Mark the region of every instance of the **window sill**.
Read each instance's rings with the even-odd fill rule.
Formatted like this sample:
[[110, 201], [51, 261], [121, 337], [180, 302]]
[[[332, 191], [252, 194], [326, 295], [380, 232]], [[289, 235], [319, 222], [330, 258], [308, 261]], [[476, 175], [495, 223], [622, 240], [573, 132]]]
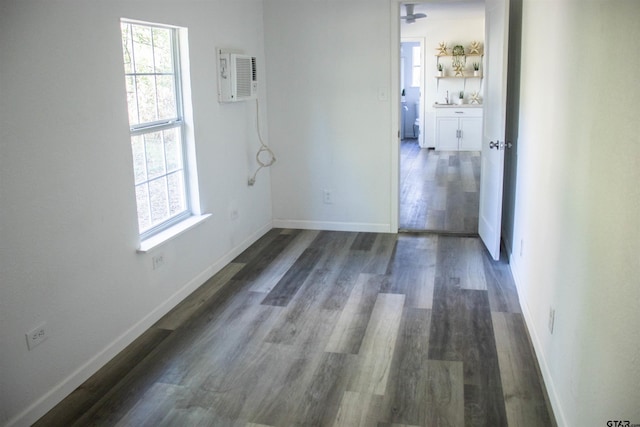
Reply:
[[139, 253], [147, 253], [171, 240], [186, 231], [198, 225], [208, 219], [212, 214], [203, 214], [201, 215], [194, 215], [159, 233], [141, 242], [137, 251]]

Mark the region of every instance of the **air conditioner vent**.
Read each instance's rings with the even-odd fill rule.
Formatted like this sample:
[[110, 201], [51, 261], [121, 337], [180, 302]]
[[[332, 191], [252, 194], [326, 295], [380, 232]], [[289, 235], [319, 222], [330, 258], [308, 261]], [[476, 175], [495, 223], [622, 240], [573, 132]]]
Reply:
[[251, 96], [251, 84], [253, 80], [252, 58], [243, 56], [236, 56], [236, 84], [237, 92], [236, 94], [238, 98], [246, 98]]
[[256, 98], [257, 94], [257, 79], [256, 58], [248, 55], [221, 49], [218, 49], [218, 63], [219, 67], [218, 82], [219, 102], [233, 102]]
[[252, 77], [252, 81], [257, 82], [257, 76], [256, 63], [256, 59], [255, 57], [251, 57]]

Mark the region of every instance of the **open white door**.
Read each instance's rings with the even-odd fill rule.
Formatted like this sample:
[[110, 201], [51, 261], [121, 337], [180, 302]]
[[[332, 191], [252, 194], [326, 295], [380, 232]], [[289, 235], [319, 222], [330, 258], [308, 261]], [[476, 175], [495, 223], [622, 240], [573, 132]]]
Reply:
[[490, 253], [495, 260], [499, 259], [500, 249], [504, 160], [506, 117], [507, 71], [508, 33], [508, 0], [485, 0], [485, 65], [484, 120], [482, 144], [479, 216], [479, 234]]

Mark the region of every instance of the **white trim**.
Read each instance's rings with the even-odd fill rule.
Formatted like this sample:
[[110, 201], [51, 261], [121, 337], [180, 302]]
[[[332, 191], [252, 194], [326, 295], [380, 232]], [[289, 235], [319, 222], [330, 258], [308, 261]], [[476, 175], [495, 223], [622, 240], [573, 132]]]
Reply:
[[140, 242], [137, 252], [142, 253], [147, 253], [171, 240], [190, 229], [195, 227], [211, 217], [211, 214], [206, 214], [202, 215], [193, 215], [162, 231]]
[[187, 28], [178, 28], [179, 51], [182, 109], [184, 123], [182, 127], [182, 132], [185, 154], [184, 162], [187, 166], [185, 173], [186, 187], [190, 205], [192, 215], [203, 215], [201, 208], [197, 164], [196, 148], [194, 128], [194, 118], [192, 100], [191, 77], [191, 72], [189, 54], [189, 37]]
[[401, 0], [392, 0], [390, 3], [390, 55], [391, 59], [390, 68], [390, 85], [391, 89], [390, 116], [390, 162], [390, 219], [389, 232], [394, 233], [398, 233], [399, 221], [399, 200], [400, 172], [399, 167], [400, 157], [399, 153], [400, 149], [400, 140], [399, 136], [400, 126], [400, 10]]
[[125, 22], [135, 24], [149, 26], [154, 26], [162, 28], [173, 29], [183, 29], [184, 27], [168, 24], [159, 23], [155, 22], [126, 18], [122, 17], [120, 22]]
[[524, 292], [520, 284], [522, 283], [519, 276], [516, 258], [512, 254], [509, 258], [509, 266], [515, 283], [521, 309], [525, 323], [529, 333], [534, 350], [535, 356], [538, 362], [550, 403], [552, 407], [554, 417], [558, 427], [563, 427], [567, 426], [566, 418], [559, 398], [554, 385], [553, 378], [543, 352], [541, 341], [537, 332], [527, 301], [523, 298]]
[[32, 404], [9, 421], [5, 427], [15, 427], [30, 426], [66, 397], [131, 343], [189, 295], [272, 228], [272, 223], [267, 223], [256, 232], [251, 235], [189, 281], [166, 300], [121, 335], [114, 340], [101, 351], [93, 357]]
[[[183, 86], [184, 82], [189, 82], [190, 77], [182, 72], [183, 62], [188, 60], [188, 45], [181, 41], [181, 37], [187, 34], [186, 30], [179, 27], [159, 25], [148, 23], [141, 23], [122, 18], [120, 26], [128, 29], [130, 41], [125, 44], [131, 47], [130, 58], [131, 63], [129, 72], [125, 69], [125, 78], [128, 82], [129, 77], [133, 77], [135, 90], [136, 108], [138, 115], [138, 123], [130, 125], [130, 135], [133, 143], [133, 138], [171, 130], [175, 130], [179, 138], [181, 153], [178, 169], [170, 171], [165, 157], [165, 171], [152, 178], [146, 175], [142, 181], [134, 184], [137, 193], [138, 187], [143, 186], [150, 192], [150, 183], [160, 179], [166, 179], [171, 175], [182, 173], [182, 187], [185, 205], [183, 210], [176, 215], [166, 216], [160, 223], [154, 224], [139, 233], [144, 242], [159, 234], [163, 235], [164, 230], [172, 230], [176, 224], [181, 224], [184, 216], [201, 213], [190, 204], [199, 194], [191, 192], [193, 175], [189, 171], [190, 167], [189, 163], [190, 157], [187, 136], [185, 129], [186, 120], [185, 115]], [[140, 122], [140, 94], [136, 80], [140, 76], [171, 76], [174, 85], [175, 107], [175, 116], [170, 118], [151, 121]], [[134, 67], [137, 63], [133, 26], [141, 27], [150, 30], [161, 29], [169, 33], [171, 52], [172, 72], [159, 72], [154, 64], [150, 72], [137, 72]], [[151, 215], [152, 206], [150, 200], [143, 206], [138, 206], [138, 221], [142, 208]], [[155, 100], [156, 109], [161, 102], [159, 98]], [[123, 46], [123, 54], [126, 58], [127, 47]], [[143, 142], [144, 151], [147, 152], [147, 143]], [[128, 105], [129, 111], [132, 106]]]
[[358, 223], [342, 222], [320, 221], [294, 220], [274, 219], [273, 224], [274, 228], [285, 228], [311, 230], [336, 231], [357, 232], [395, 233], [391, 229], [391, 224], [371, 223]]

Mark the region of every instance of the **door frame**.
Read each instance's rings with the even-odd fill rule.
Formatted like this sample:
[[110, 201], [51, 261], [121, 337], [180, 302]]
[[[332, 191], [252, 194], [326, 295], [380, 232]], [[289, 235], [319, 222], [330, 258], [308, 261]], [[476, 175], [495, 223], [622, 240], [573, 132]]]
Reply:
[[[393, 233], [397, 233], [399, 228], [400, 180], [400, 47], [401, 37], [400, 24], [401, 8], [403, 4], [411, 2], [404, 0], [390, 0], [390, 46], [391, 50], [390, 55], [390, 75], [391, 79], [390, 86], [390, 113], [391, 117], [390, 138], [390, 169], [391, 173], [390, 194], [391, 199], [390, 214], [390, 223], [389, 232]], [[508, 71], [505, 78], [509, 78]], [[422, 114], [425, 114], [424, 108]], [[487, 114], [486, 109], [484, 114]]]
[[425, 108], [425, 99], [426, 75], [425, 71], [426, 49], [426, 37], [417, 37], [413, 36], [407, 37], [402, 37], [402, 32], [400, 35], [400, 43], [407, 42], [420, 43], [421, 59], [421, 67], [420, 78], [421, 82], [420, 91], [420, 114], [418, 118], [420, 126], [420, 133], [418, 139], [419, 146], [425, 149], [425, 119], [426, 115]]
[[390, 76], [391, 80], [390, 85], [390, 113], [391, 117], [390, 136], [390, 172], [391, 177], [390, 190], [390, 222], [389, 233], [397, 233], [399, 226], [399, 211], [400, 159], [400, 102], [401, 98], [400, 93], [400, 8], [403, 0], [390, 0], [390, 37], [391, 41], [390, 64]]

